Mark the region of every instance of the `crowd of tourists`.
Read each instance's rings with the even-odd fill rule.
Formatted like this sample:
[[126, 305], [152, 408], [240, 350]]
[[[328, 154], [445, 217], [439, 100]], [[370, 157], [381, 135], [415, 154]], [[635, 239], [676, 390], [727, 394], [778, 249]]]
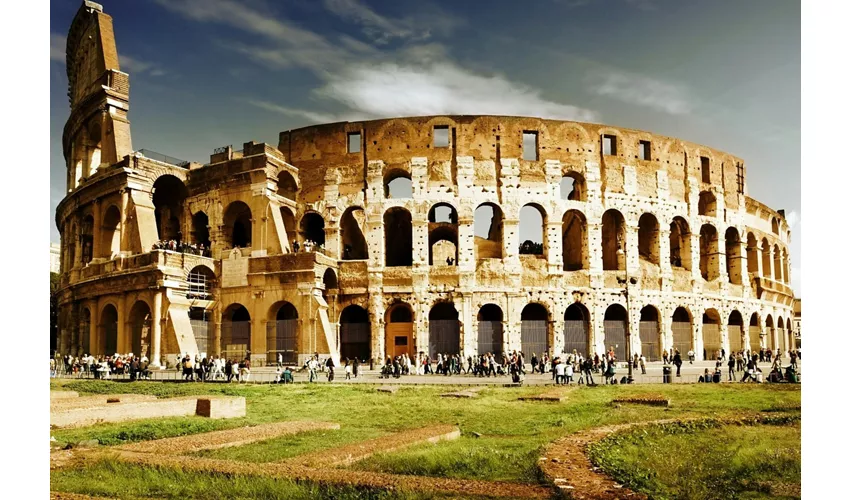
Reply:
[[323, 244], [317, 244], [313, 240], [308, 239], [303, 242], [303, 245], [299, 244], [297, 240], [293, 240], [292, 245], [293, 252], [297, 253], [301, 251], [308, 253], [315, 251], [323, 253], [325, 249]]
[[190, 243], [171, 239], [173, 240], [162, 240], [155, 242], [152, 248], [154, 250], [167, 250], [209, 257], [211, 256], [211, 249], [203, 244]]
[[123, 355], [117, 353], [112, 356], [94, 356], [87, 354], [80, 356], [67, 355], [63, 356], [58, 355], [51, 359], [51, 377], [56, 377], [62, 375], [80, 378], [92, 378], [109, 380], [115, 375], [122, 375], [129, 374], [131, 380], [150, 379], [149, 359], [145, 356], [137, 356], [132, 353]]

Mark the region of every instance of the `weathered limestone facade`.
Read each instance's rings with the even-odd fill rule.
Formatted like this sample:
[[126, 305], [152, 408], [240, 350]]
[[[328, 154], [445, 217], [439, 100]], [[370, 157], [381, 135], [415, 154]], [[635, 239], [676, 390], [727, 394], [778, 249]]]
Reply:
[[[791, 348], [790, 229], [783, 215], [748, 197], [744, 160], [711, 148], [645, 132], [599, 125], [533, 118], [484, 116], [436, 116], [328, 124], [281, 132], [277, 147], [249, 142], [239, 152], [228, 146], [215, 151], [208, 164], [171, 164], [145, 157], [131, 148], [129, 129], [129, 79], [119, 68], [109, 16], [87, 1], [74, 20], [68, 40], [68, 66], [72, 109], [64, 137], [69, 193], [57, 209], [56, 220], [62, 239], [61, 352], [145, 352], [156, 362], [186, 352], [222, 353], [233, 358], [249, 353], [256, 364], [282, 353], [288, 362], [300, 362], [312, 352], [368, 359], [408, 352], [549, 351], [624, 352], [627, 337], [635, 351], [656, 359], [663, 349], [695, 350], [699, 358], [718, 349]], [[542, 254], [520, 253], [520, 212], [529, 205], [542, 217]], [[210, 256], [151, 249], [157, 241], [174, 239], [210, 247]], [[391, 198], [388, 184], [409, 181], [411, 196]], [[304, 252], [307, 240], [323, 244], [321, 251]], [[476, 236], [476, 220], [482, 219], [491, 229]], [[562, 197], [562, 180], [572, 187]]]

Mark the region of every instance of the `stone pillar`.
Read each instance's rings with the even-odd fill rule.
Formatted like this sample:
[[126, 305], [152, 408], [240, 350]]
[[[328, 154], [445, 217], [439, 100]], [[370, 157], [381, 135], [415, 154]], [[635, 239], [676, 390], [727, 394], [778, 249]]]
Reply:
[[412, 263], [412, 267], [423, 267], [429, 265], [429, 257], [430, 253], [428, 227], [427, 213], [425, 217], [418, 217], [416, 213], [412, 213], [413, 220], [412, 223], [412, 252], [413, 250]]
[[562, 247], [563, 239], [562, 227], [563, 225], [562, 220], [552, 221], [550, 219], [546, 225], [545, 241], [547, 254], [548, 271], [550, 274], [563, 272], [564, 267], [563, 258], [563, 251]]
[[762, 258], [765, 252], [768, 257], [769, 269], [764, 269], [764, 276], [771, 279], [776, 279], [776, 276], [774, 266], [774, 260], [773, 255], [772, 248], [769, 244], [764, 248], [762, 248]]
[[718, 276], [722, 283], [728, 283], [729, 281], [727, 270], [726, 258], [725, 233], [718, 231], [717, 234], [717, 256]]
[[600, 221], [592, 222], [588, 221], [587, 225], [586, 234], [587, 238], [586, 247], [588, 251], [588, 262], [590, 274], [601, 274], [603, 269], [602, 248], [602, 226]]
[[628, 258], [626, 264], [628, 271], [630, 277], [640, 277], [639, 233], [639, 227], [628, 221], [626, 223], [626, 243], [625, 241], [627, 256]]
[[721, 348], [724, 349], [727, 356], [730, 354], [730, 345], [728, 324], [726, 320], [729, 316], [721, 316], [720, 327], [721, 344]]
[[476, 266], [474, 240], [474, 222], [473, 217], [466, 217], [458, 219], [458, 266], [460, 272], [474, 272]]
[[672, 276], [672, 268], [670, 260], [670, 233], [669, 229], [663, 229], [661, 225], [658, 232], [659, 244], [659, 262], [661, 275]]
[[[90, 307], [91, 315], [91, 321], [89, 330], [89, 351], [87, 354], [99, 353], [99, 335], [100, 330], [98, 325], [100, 320], [98, 307], [96, 302], [93, 302]], [[80, 344], [82, 344], [82, 339], [80, 339]]]
[[519, 221], [516, 217], [508, 219], [506, 215], [503, 221], [503, 254], [506, 267], [518, 268], [520, 266], [519, 253]]
[[369, 301], [367, 306], [370, 318], [370, 324], [372, 349], [372, 358], [376, 360], [376, 364], [381, 364], [385, 359], [386, 351], [385, 326], [383, 304], [383, 293], [373, 293], [369, 295]]
[[221, 336], [222, 314], [221, 307], [215, 307], [213, 311], [213, 340], [212, 351], [215, 355], [220, 356], [221, 354]]
[[101, 231], [102, 227], [101, 212], [101, 204], [99, 200], [95, 200], [93, 203], [93, 219], [94, 219], [92, 231], [92, 236], [93, 240], [92, 247], [92, 259], [100, 258], [101, 254], [101, 250], [100, 246], [101, 242]]
[[125, 354], [128, 352], [127, 348], [126, 336], [127, 332], [126, 323], [128, 312], [125, 302], [124, 297], [122, 297], [117, 300], [117, 320], [116, 349], [118, 353]]
[[120, 244], [119, 253], [129, 249], [128, 246], [127, 240], [129, 236], [129, 231], [126, 224], [127, 218], [127, 213], [129, 201], [129, 188], [121, 190], [121, 203], [120, 226]]
[[74, 224], [76, 231], [72, 236], [72, 240], [70, 243], [74, 245], [75, 249], [73, 262], [70, 262], [69, 269], [75, 269], [81, 267], [82, 259], [82, 242], [81, 238], [82, 232], [81, 221], [75, 216], [75, 224]]
[[163, 319], [162, 314], [162, 292], [156, 291], [153, 295], [153, 306], [151, 326], [152, 347], [151, 350], [152, 354], [150, 362], [151, 366], [157, 368], [161, 367], [161, 345], [162, 323]]

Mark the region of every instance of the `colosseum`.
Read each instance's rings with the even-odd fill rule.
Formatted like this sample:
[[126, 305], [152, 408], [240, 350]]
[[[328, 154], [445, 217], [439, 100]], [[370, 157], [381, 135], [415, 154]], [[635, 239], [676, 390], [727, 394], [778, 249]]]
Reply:
[[427, 116], [325, 124], [280, 132], [277, 145], [249, 142], [215, 149], [206, 164], [183, 162], [132, 147], [129, 120], [129, 76], [120, 70], [110, 17], [96, 4], [85, 1], [72, 23], [67, 40], [70, 113], [63, 135], [68, 187], [55, 218], [61, 237], [60, 352], [78, 354], [146, 353], [155, 364], [173, 363], [177, 353], [205, 353], [237, 358], [248, 355], [257, 366], [282, 356], [287, 363], [302, 363], [310, 354], [367, 360], [404, 353], [563, 352], [604, 352], [611, 346], [623, 360], [628, 339], [634, 351], [656, 361], [664, 349], [694, 350], [700, 359], [722, 349], [791, 348], [790, 228], [783, 214], [749, 197], [744, 160], [716, 149], [642, 131], [595, 124], [512, 116]]

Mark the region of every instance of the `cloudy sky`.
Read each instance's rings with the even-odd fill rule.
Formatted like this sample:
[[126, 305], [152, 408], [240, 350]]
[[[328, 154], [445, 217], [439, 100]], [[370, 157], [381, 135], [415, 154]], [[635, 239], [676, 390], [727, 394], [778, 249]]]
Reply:
[[[583, 120], [645, 130], [705, 144], [746, 159], [750, 195], [776, 209], [785, 209], [795, 235], [791, 246], [793, 285], [800, 295], [800, 3], [792, 0], [560, 0], [463, 2], [428, 0], [399, 2], [384, 0], [141, 0], [130, 2], [102, 0], [105, 12], [112, 15], [122, 70], [131, 74], [131, 124], [134, 149], [146, 148], [182, 159], [205, 162], [215, 147], [255, 140], [276, 144], [279, 131], [326, 121], [434, 114], [500, 114]], [[51, 211], [63, 196], [65, 177], [60, 135], [69, 111], [64, 57], [65, 34], [82, 0], [52, 0], [51, 5]], [[51, 242], [60, 241], [51, 212]]]

